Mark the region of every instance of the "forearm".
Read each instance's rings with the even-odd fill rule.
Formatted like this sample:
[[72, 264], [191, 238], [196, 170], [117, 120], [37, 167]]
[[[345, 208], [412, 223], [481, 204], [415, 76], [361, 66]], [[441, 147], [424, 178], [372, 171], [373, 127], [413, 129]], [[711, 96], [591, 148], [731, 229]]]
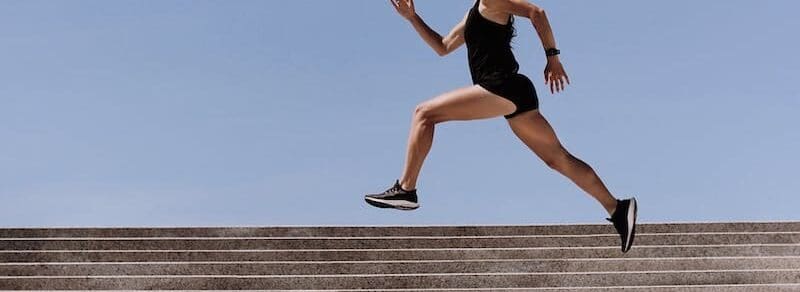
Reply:
[[414, 16], [408, 19], [411, 23], [414, 28], [426, 43], [438, 54], [442, 55], [445, 51], [445, 49], [442, 40], [442, 36], [428, 26], [419, 16], [415, 14]]
[[[533, 25], [542, 43], [543, 49], [557, 48], [555, 38], [551, 27], [544, 10], [538, 9], [540, 10], [531, 12], [530, 18]], [[559, 58], [556, 56], [552, 56], [556, 59]]]

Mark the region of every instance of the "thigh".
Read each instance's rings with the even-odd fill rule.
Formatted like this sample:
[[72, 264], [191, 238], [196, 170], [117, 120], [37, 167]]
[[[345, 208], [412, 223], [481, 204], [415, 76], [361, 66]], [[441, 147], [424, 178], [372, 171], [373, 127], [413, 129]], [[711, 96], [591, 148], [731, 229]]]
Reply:
[[512, 130], [517, 137], [542, 159], [545, 159], [554, 155], [562, 154], [565, 150], [557, 137], [555, 132], [549, 123], [542, 115], [539, 110], [534, 110], [522, 113], [512, 118], [507, 120]]
[[516, 107], [511, 101], [494, 94], [477, 85], [472, 85], [444, 93], [434, 98], [421, 103], [417, 108], [418, 112], [422, 112], [428, 118], [437, 122], [441, 122], [455, 120], [470, 120], [491, 118], [509, 114], [515, 111]]

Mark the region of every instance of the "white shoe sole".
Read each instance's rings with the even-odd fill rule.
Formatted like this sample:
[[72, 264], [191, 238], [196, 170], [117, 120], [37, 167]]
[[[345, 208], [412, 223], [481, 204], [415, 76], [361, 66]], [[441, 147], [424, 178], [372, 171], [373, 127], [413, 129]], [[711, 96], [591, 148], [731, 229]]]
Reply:
[[637, 204], [635, 198], [631, 198], [631, 200], [627, 214], [627, 222], [628, 226], [627, 235], [626, 239], [627, 239], [626, 245], [627, 249], [630, 249], [632, 242], [632, 235], [635, 229], [636, 220], [637, 214]]
[[385, 208], [394, 208], [404, 210], [411, 210], [419, 208], [419, 204], [414, 202], [398, 200], [387, 200], [368, 197], [364, 197], [368, 202], [374, 206]]

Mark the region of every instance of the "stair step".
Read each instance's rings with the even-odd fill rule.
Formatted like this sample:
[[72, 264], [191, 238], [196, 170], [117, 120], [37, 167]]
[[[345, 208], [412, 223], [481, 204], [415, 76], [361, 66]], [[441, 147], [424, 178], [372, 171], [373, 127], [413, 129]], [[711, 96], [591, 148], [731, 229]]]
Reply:
[[[0, 238], [0, 250], [123, 250], [160, 249], [164, 250], [185, 249], [217, 250], [224, 249], [356, 249], [413, 248], [479, 248], [524, 247], [582, 247], [613, 246], [619, 244], [619, 235], [566, 236], [533, 236], [496, 237], [413, 237], [355, 238], [339, 237], [317, 238], [251, 238], [247, 237], [231, 238], [196, 237], [192, 238], [53, 238]], [[709, 234], [683, 233], [657, 234], [637, 233], [635, 244], [640, 245], [704, 245], [727, 244], [775, 244], [800, 243], [800, 232], [772, 232], [770, 233], [734, 233]]]
[[619, 238], [610, 224], [459, 226], [289, 226], [267, 227], [25, 228], [0, 229], [0, 290], [87, 289], [122, 290], [232, 290], [266, 289], [276, 291], [523, 291], [584, 292], [592, 291], [681, 292], [800, 291], [800, 222], [720, 222], [716, 223], [654, 223], [638, 225], [635, 245], [627, 254], [620, 251]]
[[666, 285], [682, 284], [686, 285], [721, 284], [766, 284], [797, 283], [800, 278], [800, 270], [785, 270], [717, 271], [666, 271], [563, 273], [509, 273], [443, 274], [369, 275], [281, 276], [207, 275], [179, 276], [88, 276], [72, 277], [50, 276], [18, 277], [0, 277], [0, 289], [116, 289], [122, 287], [127, 289], [287, 289], [355, 289], [442, 288], [503, 287], [542, 287], [627, 286]]
[[[370, 291], [386, 292], [391, 291], [407, 291], [411, 292], [415, 291], [446, 292], [489, 291], [530, 292], [587, 292], [591, 291], [608, 292], [614, 291], [635, 292], [755, 292], [793, 292], [800, 291], [800, 284], [734, 284], [732, 285], [674, 285], [652, 286], [621, 286], [599, 287], [583, 287], [561, 288], [546, 287], [534, 288], [503, 288], [499, 287], [483, 288], [473, 288], [461, 289], [457, 288], [447, 289], [426, 288], [420, 289], [371, 289]], [[362, 289], [344, 289], [335, 291], [345, 292], [368, 291]], [[332, 291], [330, 290], [303, 290], [308, 292], [321, 291]], [[296, 290], [270, 290], [273, 291], [298, 291]]]
[[[605, 221], [603, 224], [526, 225], [413, 226], [293, 226], [271, 227], [140, 227], [56, 228], [14, 228], [0, 229], [0, 238], [29, 237], [173, 237], [242, 237], [251, 236], [255, 237], [328, 236], [346, 237], [353, 236], [434, 236], [447, 235], [454, 236], [477, 235], [560, 235], [615, 234], [613, 227]], [[637, 233], [681, 233], [704, 232], [770, 232], [781, 231], [800, 232], [800, 222], [714, 222], [710, 223], [637, 223]]]
[[100, 262], [113, 261], [330, 261], [408, 260], [489, 259], [611, 258], [624, 258], [629, 257], [642, 258], [686, 257], [753, 256], [787, 256], [800, 255], [800, 244], [751, 244], [749, 245], [713, 245], [693, 246], [679, 245], [657, 246], [634, 246], [628, 253], [621, 253], [619, 246], [561, 248], [557, 247], [537, 248], [500, 248], [438, 249], [336, 250], [159, 250], [118, 251], [104, 250], [79, 251], [0, 251], [0, 262], [63, 262], [86, 261]]
[[78, 276], [101, 275], [312, 275], [339, 274], [400, 274], [412, 271], [419, 274], [434, 273], [509, 273], [524, 272], [528, 273], [545, 272], [598, 272], [629, 271], [726, 270], [800, 269], [800, 255], [790, 257], [740, 257], [718, 258], [662, 258], [591, 259], [487, 260], [466, 261], [462, 260], [427, 261], [327, 262], [254, 262], [250, 261], [230, 262], [130, 262], [116, 263], [112, 262], [94, 263], [32, 263], [0, 264], [0, 275], [11, 276]]

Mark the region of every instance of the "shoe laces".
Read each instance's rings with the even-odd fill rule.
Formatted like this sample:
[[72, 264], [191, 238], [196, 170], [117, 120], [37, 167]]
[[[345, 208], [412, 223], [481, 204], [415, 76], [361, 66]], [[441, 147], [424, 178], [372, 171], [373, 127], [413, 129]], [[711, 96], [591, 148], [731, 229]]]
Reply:
[[388, 192], [397, 193], [401, 191], [402, 190], [400, 185], [399, 184], [395, 184], [388, 190], [386, 191]]

